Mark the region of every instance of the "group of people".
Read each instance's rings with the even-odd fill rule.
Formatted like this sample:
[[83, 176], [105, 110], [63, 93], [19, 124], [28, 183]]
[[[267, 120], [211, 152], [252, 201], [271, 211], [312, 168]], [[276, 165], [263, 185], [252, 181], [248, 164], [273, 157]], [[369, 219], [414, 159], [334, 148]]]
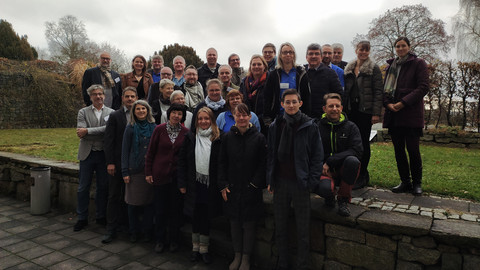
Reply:
[[396, 58], [389, 60], [384, 81], [379, 67], [369, 57], [371, 47], [368, 41], [360, 41], [355, 48], [356, 59], [348, 63], [342, 60], [343, 48], [340, 44], [311, 44], [307, 47], [305, 67], [297, 65], [295, 47], [287, 42], [280, 45], [278, 58], [275, 45], [267, 42], [260, 53], [251, 57], [247, 73], [241, 68], [238, 54], [231, 54], [226, 65], [217, 64], [217, 52], [213, 47], [206, 51], [207, 63], [198, 68], [187, 66], [182, 55], [173, 59], [174, 71], [163, 65], [163, 59], [159, 54], [152, 57], [152, 69], [148, 71], [146, 59], [139, 54], [132, 59], [132, 72], [120, 75], [110, 69], [110, 54], [101, 53], [98, 66], [85, 71], [82, 86], [86, 107], [79, 110], [77, 132], [80, 142], [78, 157], [80, 164], [77, 211], [78, 219], [73, 229], [78, 232], [88, 225], [88, 208], [93, 172], [96, 177], [96, 222], [105, 225], [107, 232], [101, 242], [112, 243], [122, 226], [128, 227], [131, 242], [156, 240], [155, 251], [161, 253], [167, 248], [173, 253], [179, 248], [181, 227], [186, 216], [192, 224], [192, 246], [191, 261], [212, 262], [209, 250], [210, 219], [222, 215], [229, 217], [235, 256], [228, 269], [250, 269], [250, 258], [254, 247], [256, 222], [263, 217], [263, 188], [273, 194], [276, 245], [278, 249], [277, 269], [290, 269], [288, 259], [288, 222], [290, 205], [293, 204], [297, 228], [297, 269], [308, 269], [310, 210], [310, 193], [315, 193], [324, 198], [326, 207], [335, 208], [338, 203], [337, 214], [350, 217], [349, 203], [352, 189], [366, 186], [369, 180], [370, 134], [372, 124], [379, 122], [384, 108], [383, 123], [391, 135], [401, 183], [391, 191], [421, 194], [422, 164], [419, 147], [423, 124], [423, 98], [429, 88], [427, 64], [411, 52], [409, 38], [399, 37], [395, 42]]

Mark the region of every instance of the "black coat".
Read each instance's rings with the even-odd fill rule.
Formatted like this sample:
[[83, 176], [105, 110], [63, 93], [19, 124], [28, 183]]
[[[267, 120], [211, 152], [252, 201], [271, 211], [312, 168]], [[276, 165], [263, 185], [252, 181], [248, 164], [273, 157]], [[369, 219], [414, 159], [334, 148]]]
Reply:
[[215, 71], [212, 73], [206, 62], [204, 65], [197, 69], [198, 75], [198, 81], [201, 83], [204, 90], [204, 94], [206, 97], [206, 83], [209, 79], [218, 78], [218, 71], [220, 66], [221, 65], [217, 63]]
[[324, 100], [323, 99], [325, 94], [330, 93], [337, 93], [343, 96], [343, 90], [339, 79], [337, 74], [334, 70], [327, 66], [321, 63], [319, 67], [315, 71], [311, 70], [307, 70], [307, 74], [310, 84], [311, 94], [310, 98], [311, 104], [311, 117], [317, 118], [321, 118], [323, 111]]
[[263, 216], [263, 190], [266, 186], [266, 142], [265, 137], [257, 130], [255, 126], [252, 126], [242, 135], [234, 125], [231, 130], [222, 137], [221, 151], [220, 152], [218, 181], [219, 191], [227, 187], [230, 191], [227, 195], [228, 199], [225, 205], [225, 214], [235, 221], [253, 221]]
[[[82, 81], [82, 93], [86, 107], [92, 104], [92, 103], [88, 94], [87, 90], [90, 86], [94, 84], [98, 84], [102, 85], [102, 73], [99, 67], [96, 67], [85, 70]], [[115, 85], [112, 89], [112, 93], [113, 99], [111, 108], [116, 110], [121, 107], [121, 102], [122, 91], [120, 75], [114, 71], [110, 71], [111, 76], [115, 83]]]
[[[177, 165], [178, 188], [186, 188], [186, 192], [184, 200], [184, 213], [188, 216], [193, 217], [197, 195], [196, 190], [197, 185], [196, 180], [195, 151], [196, 137], [192, 132], [188, 132], [185, 137], [182, 147], [180, 150]], [[209, 217], [211, 218], [221, 215], [222, 205], [222, 198], [217, 183], [218, 167], [218, 162], [221, 143], [220, 139], [217, 139], [212, 142], [211, 148], [209, 168], [208, 206]]]
[[111, 113], [107, 122], [104, 137], [104, 151], [106, 160], [106, 164], [115, 164], [116, 174], [121, 175], [121, 163], [122, 147], [124, 132], [127, 124], [126, 115], [123, 105], [121, 108]]

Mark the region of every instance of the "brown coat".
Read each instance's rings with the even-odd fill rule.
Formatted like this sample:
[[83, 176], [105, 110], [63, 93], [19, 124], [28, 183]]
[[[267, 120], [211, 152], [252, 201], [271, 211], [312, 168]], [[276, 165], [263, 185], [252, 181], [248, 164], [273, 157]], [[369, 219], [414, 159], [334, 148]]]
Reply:
[[[154, 83], [151, 74], [147, 73], [144, 73], [143, 86], [143, 93], [142, 91], [137, 89], [138, 98], [141, 99], [145, 99], [148, 95], [148, 91], [150, 86]], [[133, 72], [129, 72], [131, 73], [126, 73], [121, 75], [122, 89], [122, 90], [129, 86], [133, 86], [133, 87], [137, 88], [139, 82], [134, 75]]]

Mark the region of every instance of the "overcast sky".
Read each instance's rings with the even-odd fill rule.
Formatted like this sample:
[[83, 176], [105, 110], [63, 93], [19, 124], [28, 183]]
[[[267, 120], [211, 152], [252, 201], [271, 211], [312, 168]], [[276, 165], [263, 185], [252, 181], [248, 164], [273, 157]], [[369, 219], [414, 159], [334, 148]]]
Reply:
[[0, 0], [0, 18], [9, 21], [18, 35], [27, 35], [31, 46], [47, 49], [47, 43], [45, 37], [45, 21], [56, 21], [66, 15], [72, 15], [84, 22], [88, 37], [99, 44], [106, 41], [124, 51], [129, 60], [136, 54], [142, 54], [147, 58], [164, 46], [175, 43], [192, 46], [204, 61], [206, 49], [215, 46], [219, 55], [219, 64], [227, 63], [228, 56], [234, 52], [240, 55], [242, 66], [247, 66], [251, 55], [260, 53], [264, 43], [271, 42], [277, 46], [286, 41], [292, 42], [297, 51], [297, 64], [305, 63], [305, 50], [308, 44], [314, 42], [322, 44], [339, 42], [344, 44], [345, 48], [344, 60], [348, 61], [356, 58], [351, 43], [356, 34], [367, 34], [370, 21], [391, 9], [405, 5], [422, 3], [430, 10], [434, 19], [441, 19], [447, 23], [447, 32], [451, 33], [451, 19], [459, 9], [458, 0], [359, 0], [338, 0], [334, 1], [314, 0], [305, 1], [301, 0], [235, 0], [178, 0], [174, 1], [154, 0], [135, 1], [131, 0]]

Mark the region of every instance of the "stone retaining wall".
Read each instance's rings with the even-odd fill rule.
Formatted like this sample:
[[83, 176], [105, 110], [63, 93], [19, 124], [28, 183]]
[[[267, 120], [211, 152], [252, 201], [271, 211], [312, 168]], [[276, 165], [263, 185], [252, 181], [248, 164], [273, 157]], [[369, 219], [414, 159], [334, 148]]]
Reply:
[[[454, 131], [432, 130], [424, 130], [424, 134], [421, 138], [421, 142], [426, 143], [432, 143], [452, 147], [471, 148], [480, 149], [480, 133], [474, 132]], [[377, 135], [374, 140], [378, 142], [391, 141], [391, 137], [388, 133], [387, 129], [377, 130]]]
[[[442, 219], [426, 216], [374, 209], [360, 205], [350, 205], [352, 215], [347, 218], [338, 216], [334, 210], [324, 206], [323, 199], [312, 195], [311, 248], [312, 269], [379, 269], [383, 270], [398, 269], [477, 269], [480, 264], [480, 223], [476, 221]], [[78, 179], [78, 164], [73, 164], [47, 161], [16, 154], [0, 152], [0, 192], [9, 194], [27, 200], [29, 196], [30, 166], [48, 166], [52, 168], [51, 198], [55, 207], [73, 211], [76, 203], [76, 191]], [[277, 258], [277, 251], [274, 241], [274, 225], [272, 201], [272, 195], [265, 192], [266, 216], [258, 225], [254, 262], [259, 269], [271, 269]], [[215, 239], [212, 232], [212, 250], [231, 255], [231, 245], [227, 240], [228, 228], [223, 220], [221, 225], [213, 224], [213, 228], [222, 230], [219, 239]], [[291, 218], [290, 231], [291, 255], [294, 262], [295, 246], [295, 223]]]

